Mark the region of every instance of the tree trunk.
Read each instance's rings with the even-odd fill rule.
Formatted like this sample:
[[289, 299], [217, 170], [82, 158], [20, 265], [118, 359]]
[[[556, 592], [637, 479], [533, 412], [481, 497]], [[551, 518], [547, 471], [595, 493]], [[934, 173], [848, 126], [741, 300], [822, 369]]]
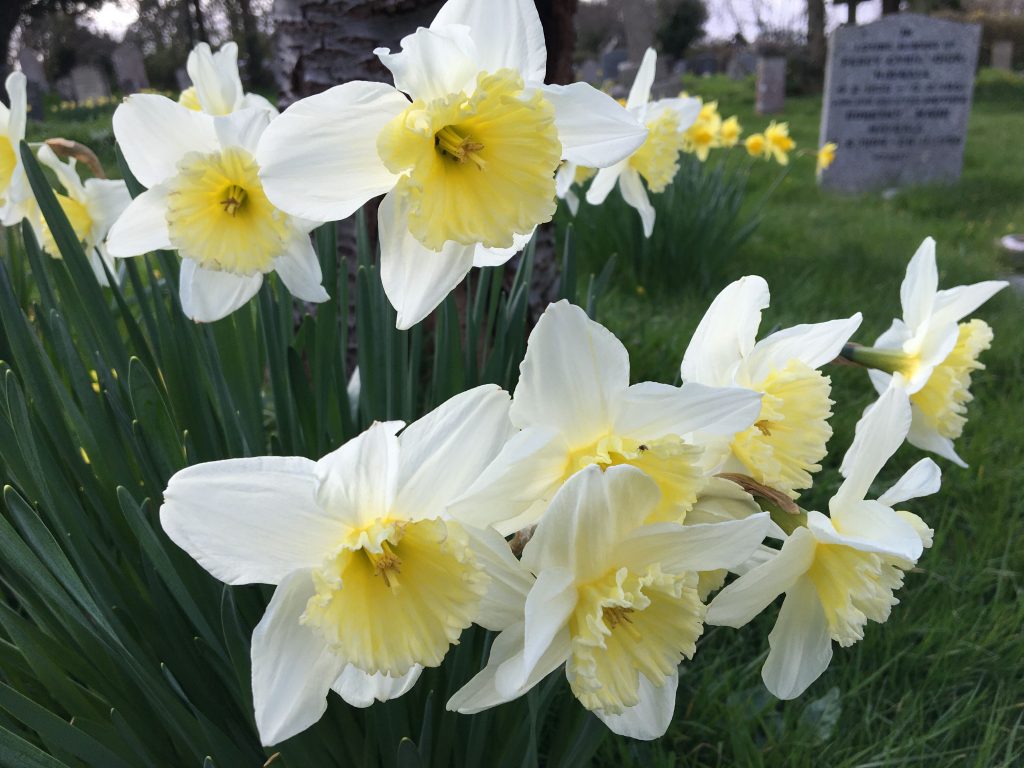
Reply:
[[885, 15], [898, 14], [900, 9], [900, 0], [882, 0], [882, 14]]
[[[0, 53], [0, 82], [5, 80], [10, 71], [7, 59], [11, 38], [19, 20], [21, 12], [21, 4], [12, 0], [0, 4]], [[8, 102], [5, 92], [3, 98], [4, 103]]]
[[250, 87], [257, 88], [264, 88], [270, 85], [263, 59], [263, 54], [255, 18], [252, 13], [250, 0], [238, 0], [239, 13], [243, 32], [244, 49], [246, 56], [247, 71]]
[[536, 0], [537, 9], [544, 29], [545, 41], [548, 53], [546, 79], [547, 83], [566, 84], [574, 82], [573, 60], [576, 38], [574, 19], [578, 5], [578, 0]]
[[807, 0], [807, 35], [809, 59], [816, 71], [820, 74], [824, 70], [826, 52], [825, 35], [825, 0]]
[[204, 13], [201, 6], [201, 0], [192, 0], [197, 37], [200, 42], [209, 42], [205, 22]]

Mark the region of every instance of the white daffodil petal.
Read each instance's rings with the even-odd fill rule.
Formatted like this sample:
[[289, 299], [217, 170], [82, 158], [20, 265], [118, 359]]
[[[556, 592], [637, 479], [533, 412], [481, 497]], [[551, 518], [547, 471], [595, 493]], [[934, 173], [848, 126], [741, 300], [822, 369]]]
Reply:
[[622, 542], [618, 556], [623, 564], [640, 572], [647, 563], [658, 562], [665, 571], [673, 572], [730, 569], [747, 561], [768, 534], [770, 519], [768, 513], [760, 513], [743, 519], [714, 523], [686, 525], [671, 523], [659, 523], [645, 526]]
[[471, 546], [479, 564], [489, 576], [487, 591], [481, 601], [474, 623], [492, 631], [501, 631], [518, 622], [523, 621], [527, 596], [535, 581], [534, 577], [513, 554], [509, 545], [502, 535], [492, 528], [481, 529], [466, 525], [464, 529], [469, 537]]
[[277, 589], [262, 619], [253, 632], [251, 650], [253, 697], [256, 723], [263, 745], [277, 744], [315, 724], [322, 716], [327, 706], [326, 698], [333, 682], [339, 677], [345, 664], [329, 647], [321, 633], [301, 623], [300, 619], [310, 598], [316, 594], [312, 578], [308, 571], [297, 571], [285, 578]]
[[499, 266], [504, 264], [527, 246], [534, 235], [536, 228], [527, 233], [512, 233], [513, 245], [508, 248], [489, 248], [477, 243], [474, 253], [474, 267], [488, 267]]
[[881, 335], [876, 340], [874, 346], [890, 349], [901, 349], [906, 341], [908, 341], [913, 335], [911, 331], [903, 321], [895, 318], [889, 328]]
[[861, 551], [890, 554], [915, 563], [922, 555], [922, 545], [920, 537], [914, 527], [897, 513], [885, 505], [873, 500], [865, 500], [855, 504], [833, 510], [830, 517], [812, 511], [808, 513], [808, 526], [819, 541], [832, 544], [841, 544]]
[[657, 54], [653, 48], [648, 47], [645, 52], [636, 74], [625, 105], [627, 110], [634, 110], [643, 108], [650, 101], [651, 89], [655, 78]]
[[243, 109], [214, 118], [214, 128], [219, 142], [222, 147], [237, 147], [245, 150], [252, 155], [256, 153], [260, 138], [270, 123], [273, 116], [265, 109]]
[[[133, 201], [123, 180], [90, 179], [85, 182], [84, 187], [87, 209], [93, 224], [93, 232], [98, 242], [103, 241], [113, 224]], [[162, 226], [166, 230], [166, 221]]]
[[495, 384], [485, 384], [457, 395], [408, 426], [399, 438], [401, 448], [398, 473], [397, 492], [394, 507], [409, 520], [442, 517], [450, 503], [464, 493], [498, 454], [513, 431], [508, 419], [509, 395]]
[[702, 104], [699, 99], [690, 97], [686, 98], [671, 98], [658, 100], [648, 108], [648, 120], [652, 120], [666, 111], [670, 110], [675, 113], [679, 131], [685, 131], [696, 121], [700, 114]]
[[525, 605], [525, 626], [522, 652], [503, 664], [497, 671], [494, 684], [498, 692], [508, 696], [523, 688], [547, 655], [556, 638], [564, 634], [568, 620], [576, 606], [577, 595], [573, 572], [567, 569], [554, 568], [542, 571], [528, 594]]
[[587, 190], [585, 198], [589, 205], [599, 205], [603, 203], [622, 175], [630, 170], [628, 162], [625, 160], [611, 166], [599, 169]]
[[190, 53], [187, 60], [186, 69], [195, 89], [196, 96], [204, 112], [214, 115], [228, 115], [240, 105], [243, 91], [237, 65], [237, 44], [233, 42], [225, 43], [215, 55], [207, 43], [201, 41]]
[[416, 664], [404, 675], [396, 678], [384, 673], [370, 674], [348, 663], [331, 687], [349, 705], [360, 708], [366, 708], [377, 702], [383, 702], [398, 698], [410, 690], [418, 680], [423, 670], [422, 665]]
[[866, 410], [856, 427], [854, 440], [842, 462], [842, 473], [846, 478], [830, 503], [830, 509], [835, 509], [854, 501], [859, 501], [865, 498], [869, 488], [881, 469], [902, 444], [909, 430], [911, 421], [911, 408], [908, 396], [899, 386], [893, 385], [872, 405]]
[[245, 109], [253, 108], [258, 109], [262, 109], [269, 112], [273, 118], [279, 114], [277, 107], [266, 98], [258, 94], [252, 93], [248, 93], [243, 96], [240, 108]]
[[642, 673], [639, 679], [639, 703], [616, 715], [609, 715], [598, 709], [594, 713], [611, 731], [619, 735], [641, 740], [651, 740], [659, 738], [665, 734], [674, 714], [678, 681], [678, 673], [667, 675], [662, 685], [656, 686]]
[[931, 495], [939, 491], [941, 483], [941, 471], [936, 463], [928, 458], [924, 458], [911, 467], [893, 486], [878, 498], [878, 502], [890, 507], [905, 501]]
[[969, 466], [959, 455], [952, 440], [939, 434], [934, 427], [927, 423], [917, 408], [912, 408], [912, 419], [910, 429], [907, 435], [907, 441], [916, 448], [933, 453], [947, 459], [963, 469]]
[[784, 543], [782, 548], [772, 559], [752, 569], [724, 588], [709, 605], [706, 620], [708, 624], [729, 626], [737, 628], [745, 625], [774, 601], [776, 597], [789, 589], [807, 570], [812, 564], [816, 545], [814, 535], [805, 528], [798, 528]]
[[73, 163], [65, 163], [60, 160], [49, 146], [45, 144], [37, 151], [37, 157], [40, 162], [54, 172], [59, 182], [71, 198], [80, 202], [84, 202], [85, 192], [83, 184], [77, 172]]
[[400, 444], [395, 434], [404, 424], [398, 422], [375, 422], [365, 431], [316, 462], [315, 473], [318, 482], [317, 499], [321, 506], [332, 511], [344, 524], [353, 529], [361, 529], [376, 520], [389, 517], [395, 497], [398, 475]]
[[466, 25], [475, 44], [477, 62], [480, 71], [494, 72], [504, 68], [516, 69], [527, 82], [544, 80], [546, 65], [546, 50], [543, 29], [533, 0], [448, 0], [438, 12], [431, 24], [431, 30], [439, 30], [450, 25]]
[[651, 203], [639, 173], [629, 167], [619, 176], [619, 188], [625, 202], [639, 212], [645, 238], [650, 238], [653, 232], [656, 215], [656, 211]]
[[231, 584], [265, 583], [277, 584], [291, 571], [318, 566], [339, 542], [344, 533], [336, 518], [316, 503], [315, 463], [302, 457], [262, 457], [211, 462], [192, 466], [178, 472], [169, 480], [160, 512], [161, 525], [170, 538], [219, 580]]
[[859, 312], [849, 318], [818, 323], [797, 325], [774, 333], [756, 343], [747, 361], [749, 376], [752, 381], [761, 381], [773, 370], [783, 369], [791, 360], [799, 360], [810, 368], [818, 368], [836, 358], [862, 322], [862, 316]]
[[799, 697], [827, 668], [832, 658], [832, 643], [825, 615], [814, 586], [808, 578], [801, 578], [788, 591], [776, 623], [769, 637], [770, 652], [762, 670], [762, 678], [769, 691], [778, 698], [787, 700]]
[[757, 275], [743, 277], [723, 289], [714, 300], [699, 324], [684, 355], [681, 367], [681, 375], [684, 382], [695, 382], [710, 385], [732, 385], [737, 365], [754, 349], [756, 333], [761, 319], [761, 311], [769, 306], [770, 294], [766, 281]]
[[998, 292], [1007, 286], [1008, 282], [999, 280], [981, 282], [970, 285], [960, 286], [938, 292], [935, 298], [931, 323], [934, 325], [940, 325], [956, 322], [970, 314]]
[[397, 329], [404, 330], [410, 328], [431, 313], [463, 279], [474, 265], [475, 245], [463, 245], [449, 240], [439, 252], [429, 250], [413, 237], [408, 228], [408, 206], [394, 193], [390, 193], [382, 200], [378, 213], [381, 253], [381, 278], [385, 292], [397, 313]]
[[583, 310], [563, 300], [548, 306], [530, 335], [510, 413], [513, 424], [521, 428], [534, 425], [557, 429], [571, 445], [584, 444], [594, 439], [612, 422], [614, 400], [627, 390], [629, 382], [629, 362], [627, 350], [611, 332], [589, 318]]
[[120, 284], [119, 274], [114, 261], [107, 251], [104, 245], [101, 243], [90, 249], [87, 255], [91, 266], [98, 282], [102, 287], [110, 287], [110, 281], [107, 274], [107, 270], [113, 275], [115, 283]]
[[128, 165], [136, 179], [145, 187], [151, 188], [178, 174], [178, 162], [188, 153], [212, 153], [220, 150], [217, 138], [213, 118], [207, 114], [189, 109], [157, 94], [136, 94], [127, 97], [118, 107], [113, 116], [114, 135]]
[[611, 97], [586, 84], [577, 82], [570, 85], [548, 85], [540, 87], [555, 109], [555, 121], [562, 147], [562, 158], [586, 167], [603, 168], [616, 164], [633, 154], [646, 141], [647, 129]]
[[670, 434], [683, 435], [698, 431], [716, 435], [730, 435], [748, 428], [760, 413], [761, 394], [754, 391], [736, 387], [714, 387], [689, 383], [679, 387], [652, 382], [644, 382], [630, 386], [619, 400], [614, 425], [616, 434], [641, 440]]
[[908, 265], [905, 277], [901, 285], [900, 294], [904, 320], [910, 328], [915, 329], [925, 324], [931, 316], [938, 285], [938, 275], [935, 256], [935, 240], [928, 236], [922, 243]]
[[197, 322], [214, 322], [227, 316], [250, 300], [259, 290], [264, 277], [260, 272], [253, 275], [239, 275], [229, 272], [205, 269], [194, 261], [186, 258], [182, 260], [179, 281], [179, 291], [182, 310], [186, 316]]
[[[501, 533], [507, 535], [535, 522], [546, 506], [543, 502], [555, 492], [566, 470], [567, 448], [563, 439], [554, 430], [542, 428], [528, 428], [512, 436], [501, 450], [499, 454], [466, 492], [449, 506], [448, 513], [467, 524], [482, 528], [493, 525]], [[524, 520], [520, 518], [536, 507], [536, 515]]]
[[743, 519], [762, 511], [750, 494], [734, 482], [718, 477], [710, 477], [701, 491], [693, 507], [686, 513], [685, 524], [716, 523]]
[[300, 229], [293, 228], [284, 254], [274, 259], [274, 270], [292, 295], [304, 301], [315, 302], [326, 302], [330, 297], [322, 283], [323, 279], [320, 263], [309, 235]]
[[256, 156], [265, 193], [273, 205], [290, 214], [316, 221], [333, 221], [347, 218], [370, 199], [390, 190], [398, 178], [385, 168], [377, 152], [377, 138], [384, 126], [408, 107], [409, 102], [402, 94], [386, 84], [352, 81], [296, 102], [271, 122], [261, 137]]
[[603, 471], [595, 465], [590, 465], [569, 478], [554, 497], [522, 554], [522, 563], [536, 574], [551, 569], [567, 569], [575, 572], [578, 583], [585, 583], [602, 575], [607, 571], [615, 549], [630, 532], [639, 527], [660, 501], [661, 494], [656, 483], [642, 471], [628, 465], [612, 466]]
[[158, 185], [142, 193], [132, 201], [114, 223], [108, 234], [106, 244], [111, 255], [115, 257], [131, 257], [155, 251], [172, 249], [166, 216], [168, 191], [166, 187]]
[[24, 139], [26, 130], [27, 108], [27, 78], [23, 72], [10, 72], [5, 81], [5, 87], [10, 105], [9, 111], [7, 111], [8, 118], [6, 132], [17, 153], [17, 144]]
[[462, 92], [470, 86], [482, 68], [478, 64], [476, 46], [470, 34], [470, 29], [462, 24], [426, 28], [421, 27], [401, 40], [401, 50], [395, 54], [385, 47], [373, 50], [384, 66], [392, 72], [396, 88], [414, 98], [429, 102]]

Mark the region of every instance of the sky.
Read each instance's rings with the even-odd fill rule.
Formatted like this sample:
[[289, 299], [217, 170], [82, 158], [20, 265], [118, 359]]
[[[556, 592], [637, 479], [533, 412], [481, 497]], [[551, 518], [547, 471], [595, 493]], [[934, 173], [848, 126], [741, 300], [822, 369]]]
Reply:
[[[709, 20], [705, 30], [710, 38], [730, 38], [740, 29], [748, 39], [756, 36], [756, 20], [758, 16], [771, 27], [801, 29], [804, 25], [804, 0], [706, 0], [709, 12]], [[89, 13], [95, 27], [107, 32], [120, 39], [126, 29], [138, 16], [130, 1], [122, 7], [110, 0], [98, 9]], [[876, 19], [880, 12], [881, 0], [864, 0], [858, 8], [858, 22], [863, 23]], [[846, 7], [836, 8], [827, 0], [828, 25], [830, 30], [846, 20]]]

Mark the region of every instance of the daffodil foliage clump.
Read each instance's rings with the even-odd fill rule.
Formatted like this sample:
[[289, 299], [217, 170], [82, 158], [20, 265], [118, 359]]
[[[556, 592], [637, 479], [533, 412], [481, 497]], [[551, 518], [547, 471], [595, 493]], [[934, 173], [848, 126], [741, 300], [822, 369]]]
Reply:
[[[647, 195], [664, 192], [683, 152], [738, 141], [741, 130], [686, 97], [650, 104], [651, 55], [625, 107], [586, 85], [544, 85], [544, 38], [532, 3], [449, 0], [431, 25], [403, 39], [401, 51], [376, 50], [395, 83], [344, 83], [283, 112], [241, 89], [233, 48], [196, 47], [187, 64], [194, 84], [174, 101], [151, 93], [128, 98], [113, 117], [123, 181], [78, 177], [79, 159], [104, 174], [86, 148], [55, 140], [34, 147], [24, 142], [24, 77], [7, 79], [12, 108], [0, 114], [0, 216], [7, 227], [0, 285], [0, 462], [5, 480], [0, 532], [1, 755], [5, 764], [41, 766], [585, 765], [608, 732], [632, 740], [658, 740], [675, 720], [679, 672], [695, 664], [706, 625], [741, 627], [780, 602], [760, 678], [772, 696], [800, 697], [844, 649], [888, 619], [902, 585], [933, 540], [926, 509], [906, 503], [939, 491], [940, 466], [924, 456], [890, 488], [874, 488], [877, 475], [904, 442], [963, 466], [954, 444], [965, 429], [973, 373], [994, 337], [982, 319], [967, 317], [1006, 284], [994, 281], [939, 290], [934, 241], [923, 242], [900, 289], [902, 317], [870, 347], [853, 342], [861, 314], [758, 334], [770, 287], [760, 276], [743, 276], [720, 291], [684, 350], [676, 382], [632, 381], [627, 348], [593, 317], [607, 272], [577, 302], [574, 251], [564, 251], [562, 297], [530, 321], [528, 297], [536, 228], [553, 218], [567, 173], [596, 168], [588, 195], [594, 205], [615, 186], [653, 228]], [[861, 417], [830, 501], [819, 510], [801, 506], [828, 452], [834, 403], [827, 366], [839, 358], [864, 368], [879, 396]], [[338, 258], [336, 221], [356, 213], [356, 265]], [[779, 163], [792, 148], [781, 125], [763, 136]], [[379, 195], [376, 243], [361, 206]]]

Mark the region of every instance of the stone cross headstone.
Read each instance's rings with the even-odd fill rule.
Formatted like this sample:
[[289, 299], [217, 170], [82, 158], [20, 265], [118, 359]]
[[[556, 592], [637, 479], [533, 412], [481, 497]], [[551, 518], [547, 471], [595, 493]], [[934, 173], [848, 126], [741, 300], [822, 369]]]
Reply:
[[757, 61], [756, 111], [760, 115], [780, 113], [785, 107], [786, 61], [784, 57], [759, 57]]
[[134, 44], [124, 43], [115, 48], [112, 54], [112, 62], [118, 89], [125, 94], [135, 93], [149, 87], [149, 82], [145, 68], [142, 52]]
[[999, 70], [1012, 71], [1013, 43], [1011, 40], [1000, 40], [993, 42], [991, 50], [991, 67]]
[[28, 83], [35, 83], [39, 88], [44, 93], [49, 91], [49, 84], [47, 80], [43, 66], [42, 57], [40, 53], [32, 48], [26, 47], [19, 50], [18, 55], [18, 59], [21, 70], [24, 74]]
[[75, 66], [71, 71], [70, 75], [76, 100], [82, 102], [87, 100], [110, 96], [109, 85], [105, 76], [97, 66], [89, 64]]
[[820, 175], [820, 184], [826, 188], [852, 192], [924, 183], [956, 181], [960, 175], [981, 33], [981, 26], [946, 21], [913, 14], [899, 14], [859, 27], [838, 27], [830, 38], [819, 144], [834, 142], [838, 147], [834, 163]]

